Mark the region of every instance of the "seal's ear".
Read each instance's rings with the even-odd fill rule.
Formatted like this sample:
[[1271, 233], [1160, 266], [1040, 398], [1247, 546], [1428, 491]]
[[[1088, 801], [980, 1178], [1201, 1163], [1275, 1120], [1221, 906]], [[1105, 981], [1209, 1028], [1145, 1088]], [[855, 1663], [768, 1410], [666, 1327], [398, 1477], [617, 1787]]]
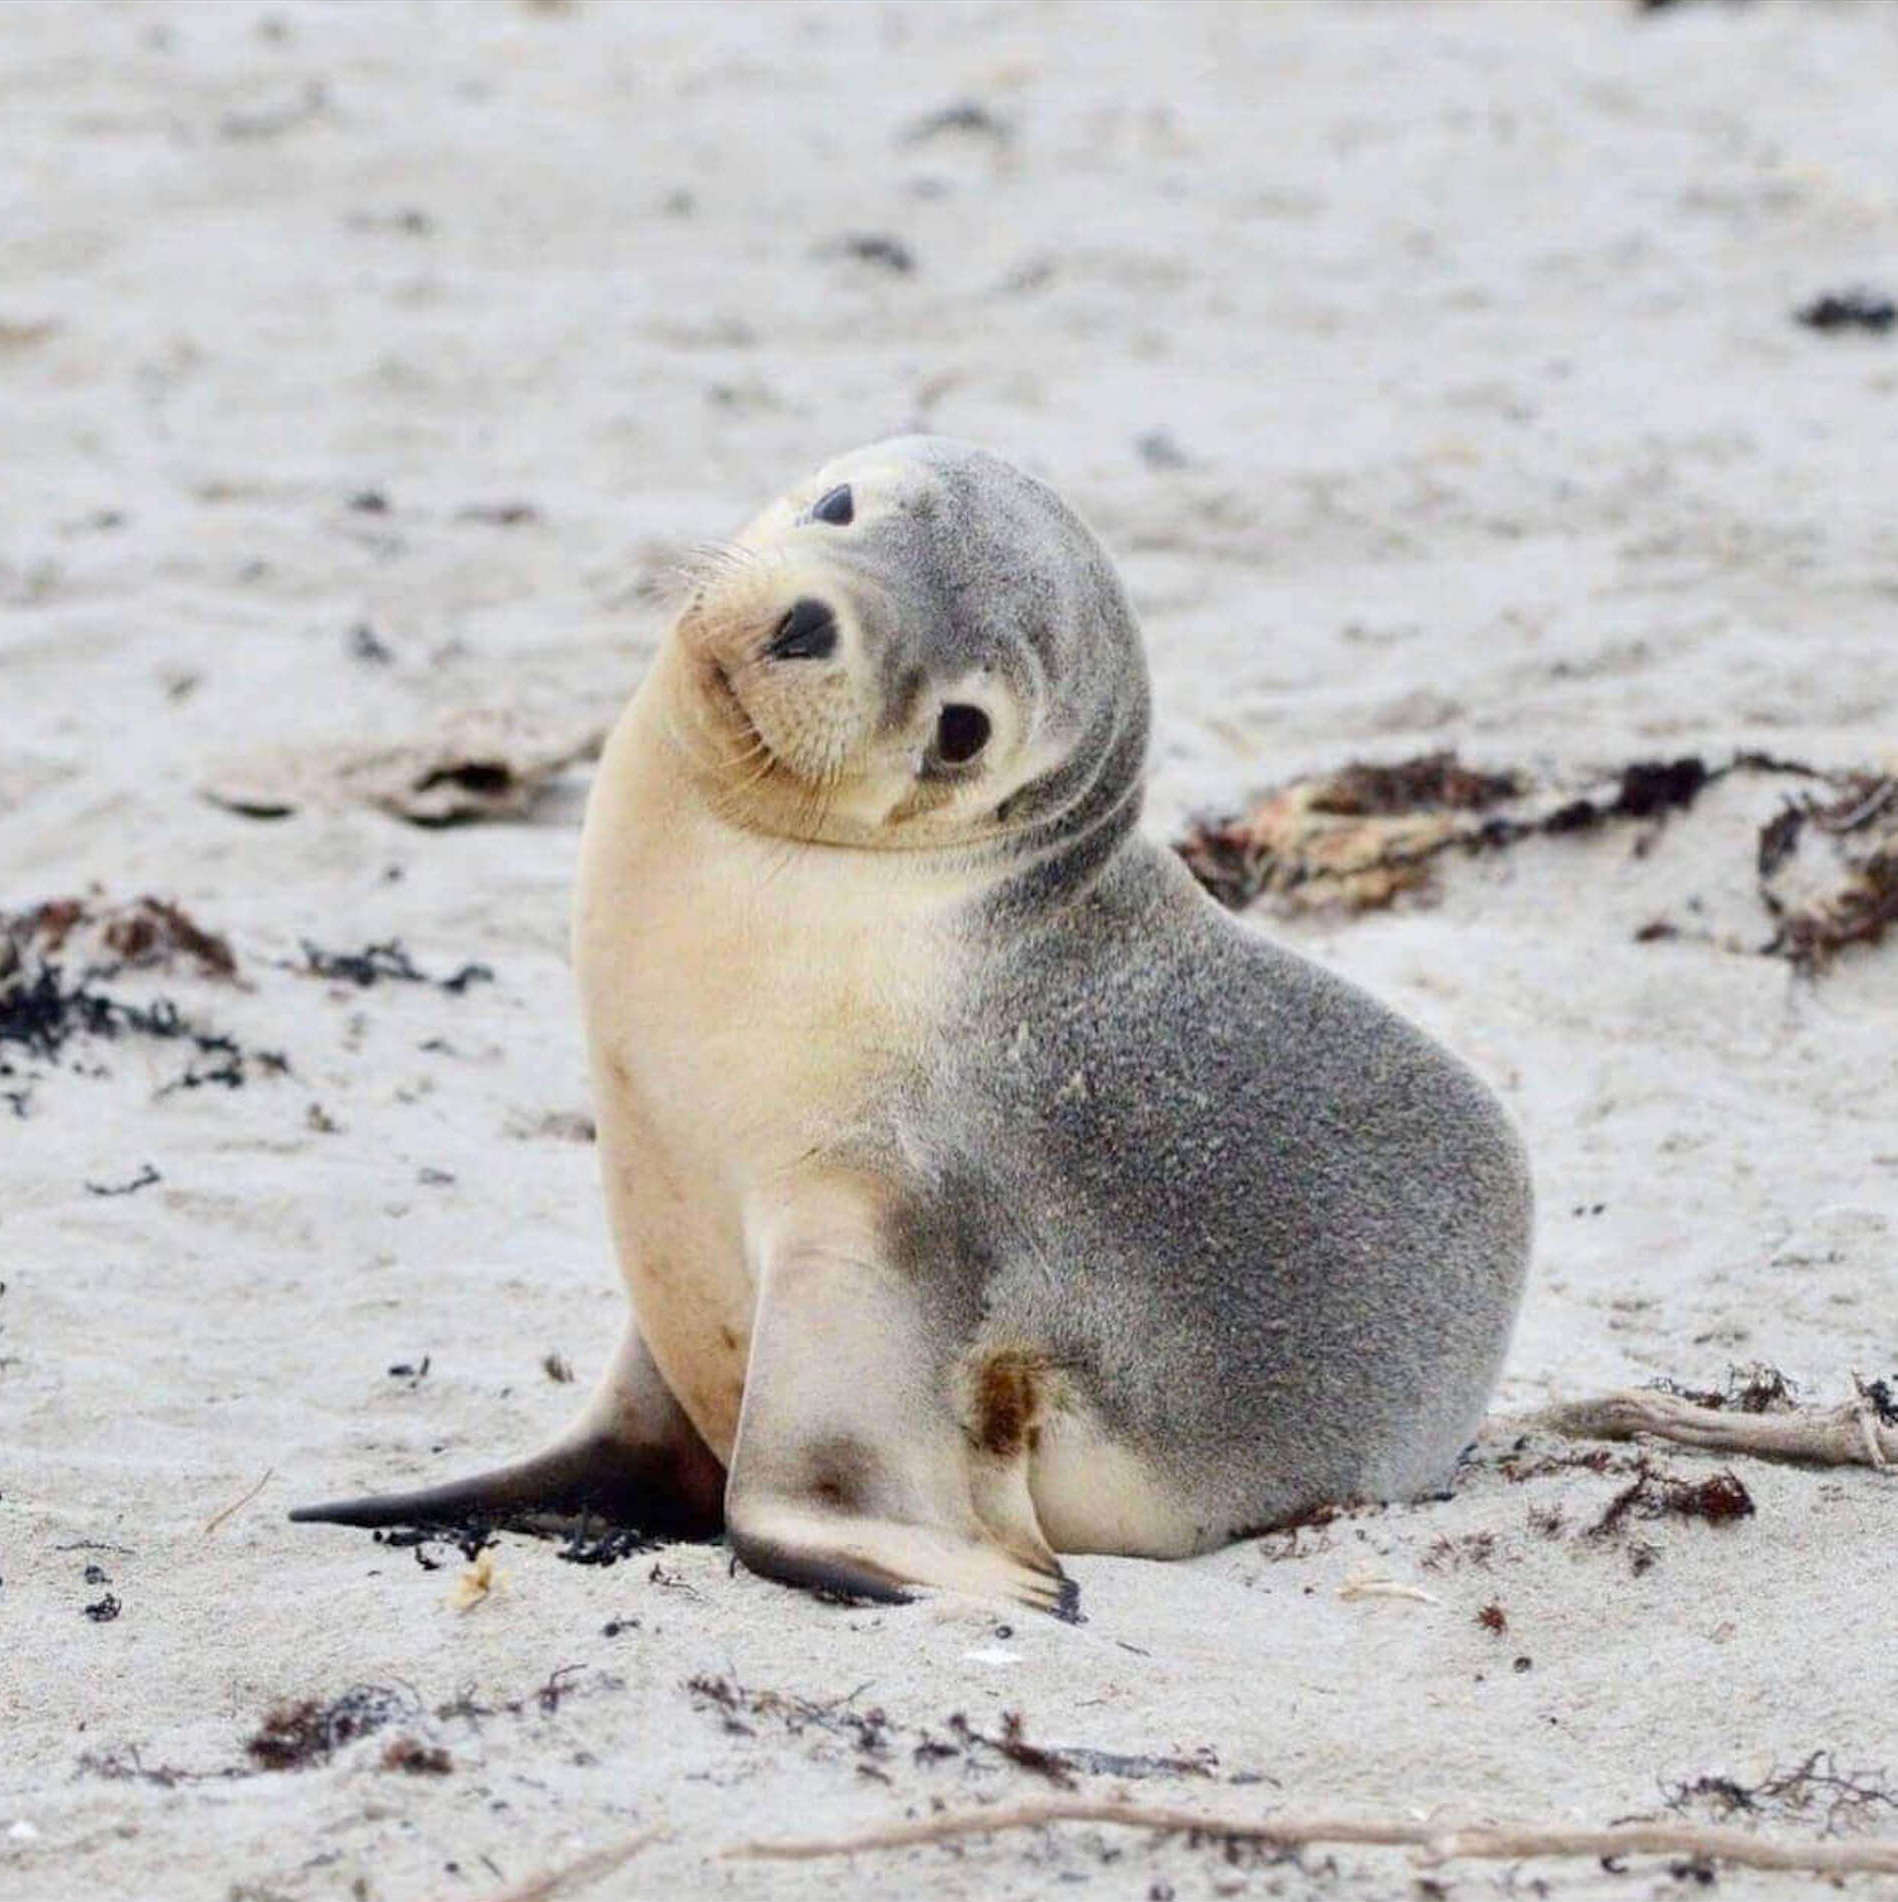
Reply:
[[722, 1528], [723, 1469], [698, 1436], [660, 1376], [636, 1327], [630, 1324], [612, 1369], [582, 1420], [546, 1450], [519, 1462], [430, 1488], [405, 1493], [370, 1495], [293, 1509], [290, 1520], [370, 1527], [601, 1521], [669, 1538], [711, 1538]]

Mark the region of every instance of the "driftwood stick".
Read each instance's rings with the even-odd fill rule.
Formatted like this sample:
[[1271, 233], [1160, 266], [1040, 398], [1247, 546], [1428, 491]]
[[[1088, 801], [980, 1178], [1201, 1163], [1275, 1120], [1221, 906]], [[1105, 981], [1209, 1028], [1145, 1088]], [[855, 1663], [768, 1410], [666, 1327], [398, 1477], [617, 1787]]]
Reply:
[[1626, 1390], [1595, 1399], [1554, 1406], [1520, 1421], [1522, 1425], [1547, 1429], [1571, 1437], [1624, 1441], [1643, 1434], [1687, 1446], [1766, 1459], [1829, 1465], [1867, 1465], [1884, 1472], [1898, 1467], [1898, 1428], [1884, 1423], [1862, 1382], [1854, 1398], [1835, 1408], [1756, 1414], [1704, 1407], [1659, 1390]]
[[553, 1902], [553, 1898], [573, 1893], [596, 1882], [625, 1864], [664, 1834], [663, 1829], [656, 1826], [580, 1858], [571, 1863], [543, 1871], [487, 1898], [487, 1902]]
[[255, 1500], [274, 1475], [274, 1466], [267, 1469], [262, 1477], [240, 1498], [220, 1510], [203, 1526], [201, 1536], [207, 1537], [216, 1532], [219, 1527], [245, 1506]]
[[1325, 1844], [1408, 1847], [1428, 1864], [1460, 1859], [1514, 1860], [1541, 1857], [1602, 1858], [1647, 1853], [1717, 1861], [1751, 1868], [1837, 1873], [1870, 1872], [1898, 1873], [1898, 1841], [1790, 1841], [1729, 1828], [1660, 1823], [1591, 1828], [1557, 1824], [1464, 1825], [1408, 1819], [1289, 1815], [1262, 1821], [1226, 1818], [1185, 1810], [1079, 1799], [1057, 1798], [889, 1826], [841, 1838], [743, 1842], [721, 1852], [726, 1858], [805, 1860], [911, 1847], [1063, 1823], [1091, 1823], [1288, 1849]]

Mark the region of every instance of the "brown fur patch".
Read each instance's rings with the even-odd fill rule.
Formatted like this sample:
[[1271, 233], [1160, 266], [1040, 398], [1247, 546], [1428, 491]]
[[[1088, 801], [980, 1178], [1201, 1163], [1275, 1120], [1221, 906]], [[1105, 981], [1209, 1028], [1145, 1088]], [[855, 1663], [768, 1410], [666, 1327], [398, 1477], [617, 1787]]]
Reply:
[[876, 1456], [864, 1443], [846, 1435], [837, 1435], [814, 1442], [807, 1453], [804, 1486], [807, 1495], [815, 1504], [841, 1512], [864, 1511], [876, 1465]]
[[1043, 1384], [1050, 1365], [1044, 1356], [1013, 1348], [992, 1354], [977, 1370], [975, 1380], [973, 1433], [982, 1450], [998, 1458], [1013, 1458], [1034, 1446], [1043, 1404]]

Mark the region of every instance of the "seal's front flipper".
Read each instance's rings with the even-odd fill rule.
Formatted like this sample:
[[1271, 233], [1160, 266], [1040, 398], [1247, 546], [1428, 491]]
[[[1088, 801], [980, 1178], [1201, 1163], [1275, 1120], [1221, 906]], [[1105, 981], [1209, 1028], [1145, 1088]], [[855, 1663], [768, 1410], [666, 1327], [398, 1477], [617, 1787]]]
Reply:
[[520, 1462], [439, 1486], [406, 1493], [367, 1496], [293, 1509], [291, 1520], [373, 1527], [600, 1520], [665, 1537], [710, 1538], [723, 1526], [724, 1470], [692, 1427], [652, 1362], [636, 1326], [630, 1326], [614, 1364], [581, 1421], [552, 1446]]
[[980, 1508], [1003, 1497], [1002, 1489], [977, 1483], [976, 1455], [957, 1412], [949, 1351], [928, 1312], [928, 1289], [883, 1258], [871, 1223], [830, 1222], [814, 1237], [808, 1230], [768, 1249], [726, 1507], [732, 1547], [750, 1569], [790, 1582], [889, 1600], [905, 1599], [910, 1587], [946, 1589], [1075, 1618], [1078, 1596], [1035, 1526], [1025, 1487], [1012, 1490], [1026, 1516], [992, 1524]]

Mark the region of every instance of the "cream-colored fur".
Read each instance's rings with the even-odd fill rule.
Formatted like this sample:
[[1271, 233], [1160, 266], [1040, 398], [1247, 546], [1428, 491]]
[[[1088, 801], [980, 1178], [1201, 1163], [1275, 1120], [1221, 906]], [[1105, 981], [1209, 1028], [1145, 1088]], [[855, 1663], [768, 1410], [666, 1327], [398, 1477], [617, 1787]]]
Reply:
[[934, 860], [843, 848], [814, 851], [744, 828], [714, 811], [680, 737], [686, 659], [671, 648], [657, 663], [608, 742], [587, 816], [575, 912], [574, 953], [591, 1053], [606, 1194], [623, 1273], [653, 1357], [708, 1447], [730, 1462], [743, 1386], [761, 1245], [811, 1157], [850, 1132], [883, 1059], [912, 1057], [949, 973], [952, 935], [926, 927], [968, 894], [968, 877]]

